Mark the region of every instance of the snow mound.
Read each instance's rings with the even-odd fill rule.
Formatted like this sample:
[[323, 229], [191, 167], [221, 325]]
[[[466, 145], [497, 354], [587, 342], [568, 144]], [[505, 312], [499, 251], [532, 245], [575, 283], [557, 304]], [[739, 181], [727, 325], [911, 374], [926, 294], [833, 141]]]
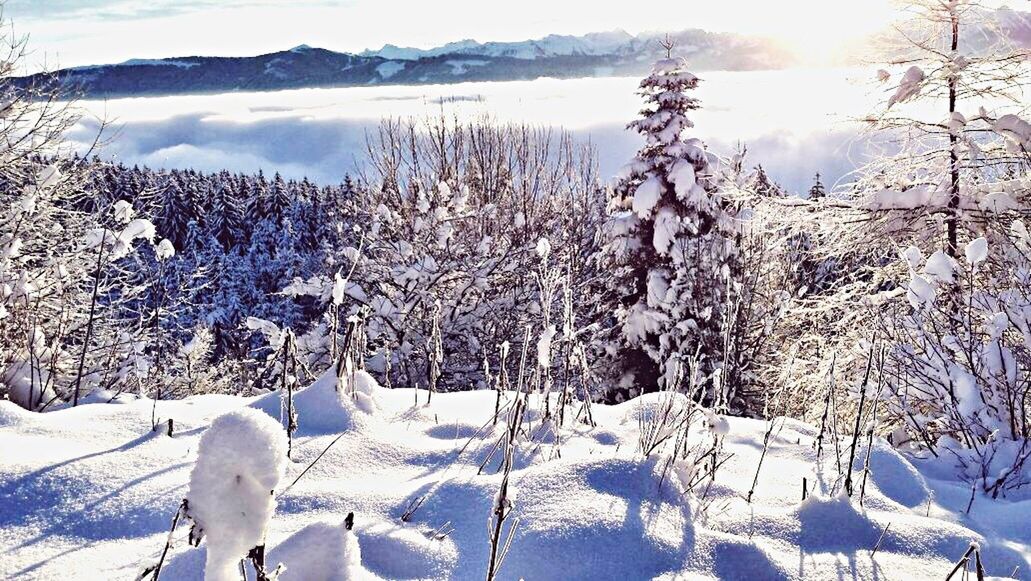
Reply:
[[9, 399], [22, 407], [28, 409], [37, 409], [55, 399], [57, 395], [49, 385], [49, 374], [44, 370], [40, 370], [31, 364], [31, 357], [26, 353], [20, 353], [13, 361], [6, 364], [0, 371], [0, 381], [7, 387]]
[[258, 410], [244, 409], [219, 416], [200, 439], [197, 461], [191, 473], [188, 499], [190, 516], [207, 542], [206, 581], [234, 581], [238, 578], [237, 564], [252, 547], [263, 545], [267, 527], [275, 507], [274, 492], [286, 470], [286, 439], [282, 426]]
[[852, 550], [863, 547], [874, 548], [882, 529], [864, 513], [859, 511], [848, 496], [840, 494], [832, 497], [821, 497], [814, 495], [801, 503], [794, 513], [800, 526], [799, 546], [810, 552], [834, 552]]
[[437, 579], [446, 578], [449, 571], [453, 569], [458, 557], [458, 550], [452, 542], [438, 540], [412, 528], [384, 521], [380, 521], [366, 527], [360, 523], [356, 524], [356, 530], [362, 546], [367, 548], [362, 557], [362, 564], [371, 572], [385, 579]]
[[[337, 433], [354, 430], [364, 425], [377, 411], [376, 392], [382, 389], [366, 371], [356, 371], [351, 380], [346, 376], [338, 381], [335, 369], [330, 369], [307, 387], [293, 392], [293, 405], [298, 421], [297, 435], [311, 435]], [[280, 390], [263, 396], [252, 404], [253, 408], [263, 411], [271, 417], [280, 419], [286, 408], [285, 394]]]
[[92, 391], [81, 398], [80, 397], [79, 405], [92, 404], [125, 404], [139, 399], [136, 395], [129, 393], [105, 389], [100, 389]]
[[0, 400], [0, 427], [13, 427], [32, 419], [33, 413], [23, 408], [14, 402], [5, 400]]
[[686, 396], [679, 393], [648, 393], [635, 398], [627, 402], [620, 407], [625, 410], [621, 423], [625, 425], [630, 424], [637, 425], [642, 421], [646, 421], [664, 413], [666, 409], [676, 410], [689, 409], [694, 403]]
[[788, 568], [775, 562], [770, 553], [754, 540], [721, 533], [709, 533], [698, 540], [698, 545], [694, 553], [692, 569], [708, 577], [708, 572], [717, 579], [743, 579], [785, 580], [793, 578]]
[[459, 423], [453, 424], [444, 424], [436, 425], [426, 430], [425, 434], [435, 439], [466, 440], [482, 433], [486, 430], [479, 426], [471, 424]]
[[305, 527], [282, 542], [268, 556], [267, 563], [271, 566], [278, 564], [285, 564], [285, 570], [278, 579], [282, 581], [354, 581], [371, 578], [361, 566], [361, 550], [359, 541], [353, 531], [347, 529], [345, 525], [322, 522], [317, 522]]
[[[596, 460], [554, 463], [529, 469], [521, 479], [516, 500], [521, 520], [520, 528], [510, 554], [507, 572], [510, 578], [545, 579], [642, 579], [677, 570], [683, 566], [693, 546], [695, 532], [685, 505], [668, 484], [661, 487], [653, 462], [639, 460]], [[562, 563], [560, 574], [556, 569], [556, 563]]]
[[[927, 503], [931, 493], [925, 480], [911, 464], [885, 441], [875, 441], [870, 453], [869, 465], [870, 469], [869, 481], [875, 484], [880, 494], [892, 501], [909, 508], [921, 507]], [[867, 452], [865, 447], [857, 452], [854, 468], [857, 472], [863, 470]]]

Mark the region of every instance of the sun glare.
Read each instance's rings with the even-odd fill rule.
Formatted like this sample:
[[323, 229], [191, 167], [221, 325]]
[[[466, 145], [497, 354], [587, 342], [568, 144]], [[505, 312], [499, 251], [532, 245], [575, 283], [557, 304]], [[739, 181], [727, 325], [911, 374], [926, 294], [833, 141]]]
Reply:
[[861, 2], [853, 2], [845, 0], [792, 0], [784, 2], [758, 3], [747, 2], [752, 8], [742, 24], [758, 33], [771, 35], [779, 40], [789, 49], [796, 53], [803, 64], [823, 64], [830, 61], [850, 44], [885, 28], [897, 19], [899, 13], [890, 0], [865, 0]]

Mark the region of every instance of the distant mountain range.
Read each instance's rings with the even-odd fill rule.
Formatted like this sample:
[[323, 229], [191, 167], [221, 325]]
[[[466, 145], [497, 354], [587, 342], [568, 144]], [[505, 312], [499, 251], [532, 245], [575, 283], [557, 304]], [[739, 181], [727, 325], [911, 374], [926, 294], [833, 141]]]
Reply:
[[[459, 55], [507, 57], [527, 60], [559, 56], [597, 56], [629, 54], [641, 51], [642, 45], [659, 40], [655, 35], [644, 35], [636, 37], [622, 30], [608, 32], [592, 33], [582, 36], [550, 35], [542, 39], [516, 42], [494, 42], [482, 43], [469, 39], [450, 43], [431, 49], [406, 48], [388, 44], [376, 51], [368, 50], [360, 54], [364, 56], [377, 56], [388, 59], [405, 60], [413, 60], [450, 54]], [[701, 31], [690, 31], [696, 34]]]
[[[56, 80], [67, 90], [89, 98], [214, 92], [277, 90], [294, 88], [387, 85], [444, 84], [474, 81], [530, 80], [543, 77], [566, 78], [644, 75], [656, 59], [666, 55], [658, 42], [666, 35], [657, 33], [630, 34], [624, 31], [608, 31], [577, 36], [551, 35], [540, 39], [517, 42], [483, 42], [464, 40], [429, 49], [401, 47], [390, 44], [357, 54], [341, 53], [302, 45], [289, 50], [251, 57], [182, 57], [152, 60], [134, 59], [117, 64], [77, 67], [15, 79], [16, 84], [25, 85]], [[686, 57], [694, 70], [757, 70], [785, 68], [798, 63], [798, 56], [771, 39], [730, 33], [715, 33], [693, 29], [669, 35], [676, 41], [676, 54]], [[966, 48], [974, 53], [991, 52], [998, 31], [1017, 45], [1031, 49], [1031, 19], [1029, 13], [1004, 8], [993, 11], [989, 17], [996, 26], [965, 35], [972, 40]], [[835, 57], [842, 64], [854, 64], [871, 43], [858, 42]]]
[[[571, 78], [642, 74], [665, 52], [658, 44], [659, 34], [633, 35], [620, 31], [573, 36], [552, 35], [535, 41], [482, 43], [466, 40], [431, 49], [404, 48], [391, 45], [358, 54], [340, 53], [304, 45], [285, 51], [251, 57], [181, 57], [152, 60], [133, 59], [119, 64], [78, 67], [16, 79], [22, 85], [55, 79], [65, 87], [86, 97], [108, 97], [213, 92], [279, 90], [292, 88], [416, 84], [443, 84], [473, 81], [529, 80], [542, 77]], [[713, 33], [700, 30], [687, 30], [671, 35], [677, 42], [676, 53], [688, 58], [695, 70], [750, 70], [783, 68], [794, 63], [793, 55], [769, 39], [726, 33]]]

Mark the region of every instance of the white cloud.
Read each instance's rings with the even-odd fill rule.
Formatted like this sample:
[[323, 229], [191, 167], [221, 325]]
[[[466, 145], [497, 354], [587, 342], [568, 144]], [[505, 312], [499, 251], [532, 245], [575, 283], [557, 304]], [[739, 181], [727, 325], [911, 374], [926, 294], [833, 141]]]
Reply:
[[[382, 87], [131, 99], [84, 103], [98, 113], [105, 112], [118, 119], [119, 134], [101, 153], [106, 158], [158, 168], [189, 167], [207, 171], [277, 171], [290, 178], [309, 177], [320, 183], [335, 183], [354, 170], [364, 154], [367, 133], [385, 116], [420, 117], [438, 113], [440, 98], [448, 98], [447, 107], [466, 119], [489, 111], [497, 121], [564, 126], [578, 139], [594, 143], [603, 177], [611, 176], [632, 157], [642, 140], [623, 128], [641, 106], [634, 90], [636, 79], [590, 79], [573, 81], [542, 80], [529, 82], [477, 83], [454, 86]], [[863, 103], [848, 96], [860, 90], [842, 81], [832, 82], [833, 71], [806, 77], [797, 72], [786, 71], [777, 73], [725, 73], [711, 76], [699, 91], [704, 107], [694, 116], [698, 128], [692, 132], [706, 140], [717, 153], [731, 154], [739, 139], [748, 143], [749, 164], [762, 163], [773, 178], [794, 191], [808, 191], [814, 173], [820, 171], [829, 185], [852, 169], [862, 150], [848, 151], [855, 129], [828, 120], [825, 107], [860, 109]], [[771, 117], [767, 104], [743, 98], [755, 94], [755, 85], [765, 86], [794, 103]], [[78, 127], [71, 137], [82, 144], [91, 142], [97, 125], [92, 121]], [[821, 100], [806, 89], [817, 82], [834, 101]], [[476, 99], [450, 100], [455, 95], [476, 95]]]

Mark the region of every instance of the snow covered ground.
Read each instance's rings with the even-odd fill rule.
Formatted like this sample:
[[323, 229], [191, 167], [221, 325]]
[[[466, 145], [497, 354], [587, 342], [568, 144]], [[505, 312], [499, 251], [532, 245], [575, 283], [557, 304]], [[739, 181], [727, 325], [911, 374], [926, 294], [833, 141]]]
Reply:
[[[729, 459], [719, 470], [706, 500], [680, 494], [670, 479], [661, 479], [661, 461], [638, 452], [641, 417], [654, 413], [662, 396], [650, 395], [616, 406], [593, 406], [597, 427], [569, 422], [555, 437], [531, 401], [528, 437], [519, 443], [512, 479], [517, 527], [511, 550], [501, 569], [502, 579], [942, 579], [972, 542], [979, 543], [989, 575], [1031, 579], [1031, 503], [974, 498], [969, 514], [970, 488], [947, 479], [945, 466], [905, 459], [882, 442], [874, 443], [864, 503], [827, 493], [841, 487], [832, 443], [825, 442], [822, 462], [816, 462], [814, 426], [778, 419], [751, 504], [745, 500], [756, 472], [768, 423], [730, 417], [725, 444]], [[481, 475], [478, 468], [504, 433], [504, 423], [492, 424], [496, 394], [488, 391], [436, 394], [427, 406], [425, 391], [392, 390], [370, 385], [355, 399], [339, 399], [331, 381], [320, 381], [295, 396], [300, 425], [267, 538], [269, 564], [285, 563], [284, 581], [329, 579], [328, 570], [358, 572], [360, 578], [407, 579], [483, 579], [489, 551], [487, 521], [501, 480], [495, 459]], [[158, 403], [158, 416], [174, 419], [174, 436], [150, 432], [151, 401], [125, 398], [110, 404], [95, 396], [90, 404], [36, 415], [0, 400], [0, 579], [131, 579], [157, 558], [179, 503], [187, 495], [200, 439], [216, 417], [248, 406], [279, 419], [279, 393], [252, 398], [209, 395]], [[187, 546], [185, 526], [178, 531], [161, 579], [201, 580], [207, 541], [198, 548]], [[339, 441], [293, 487], [287, 487], [337, 437]], [[259, 440], [242, 444], [264, 454], [274, 448]], [[341, 523], [354, 511], [354, 537]], [[803, 478], [809, 485], [810, 499], [801, 501]], [[709, 437], [699, 425], [697, 440]], [[867, 452], [856, 453], [858, 468]]]

